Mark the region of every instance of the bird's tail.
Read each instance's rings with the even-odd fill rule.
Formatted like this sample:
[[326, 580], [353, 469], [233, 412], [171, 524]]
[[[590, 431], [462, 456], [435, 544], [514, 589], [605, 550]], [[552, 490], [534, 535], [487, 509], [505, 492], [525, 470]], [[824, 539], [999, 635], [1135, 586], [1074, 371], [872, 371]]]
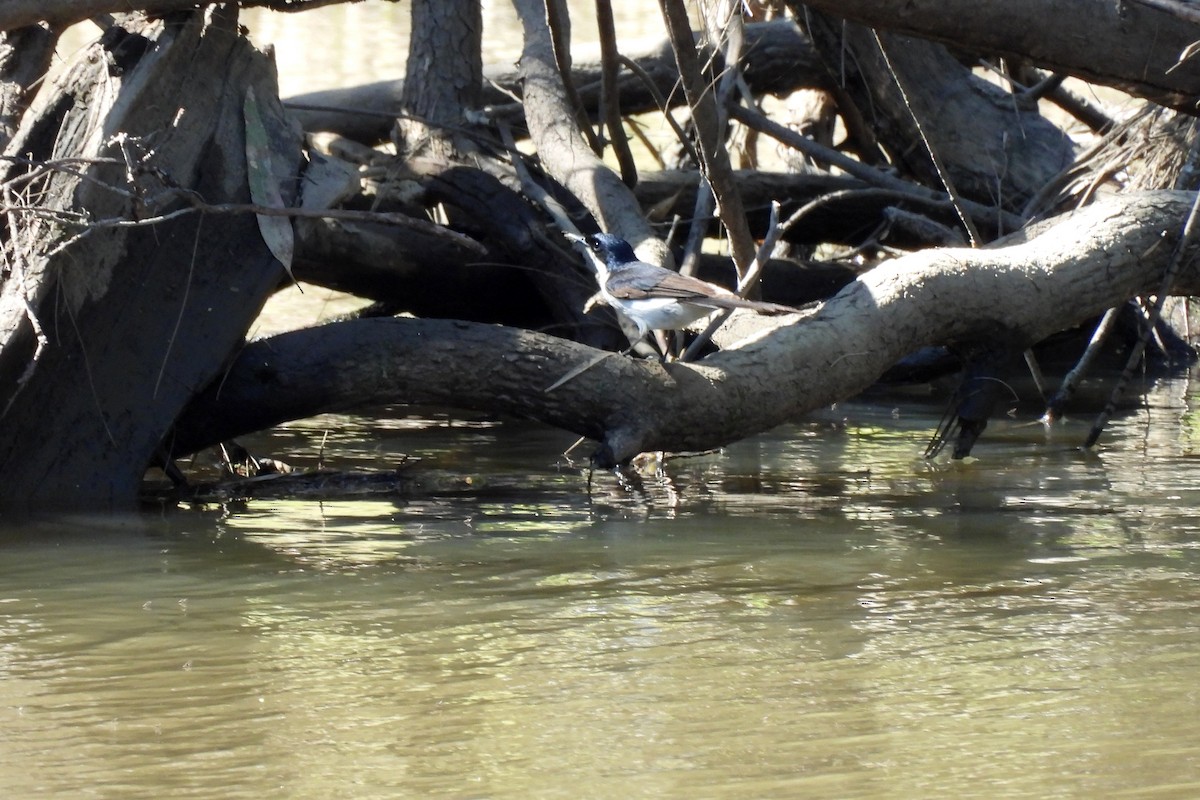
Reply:
[[775, 315], [799, 313], [799, 309], [786, 305], [745, 299], [732, 295], [727, 297], [721, 296], [711, 298], [711, 305], [718, 308], [727, 309], [745, 308], [764, 315]]

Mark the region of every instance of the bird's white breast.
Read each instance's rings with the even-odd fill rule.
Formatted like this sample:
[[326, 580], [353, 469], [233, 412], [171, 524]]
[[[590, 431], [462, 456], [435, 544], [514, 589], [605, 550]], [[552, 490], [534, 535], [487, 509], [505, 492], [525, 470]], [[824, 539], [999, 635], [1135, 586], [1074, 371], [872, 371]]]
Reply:
[[712, 309], [694, 305], [669, 298], [650, 298], [631, 300], [620, 300], [609, 297], [609, 302], [645, 332], [645, 330], [675, 330], [683, 328], [711, 313]]

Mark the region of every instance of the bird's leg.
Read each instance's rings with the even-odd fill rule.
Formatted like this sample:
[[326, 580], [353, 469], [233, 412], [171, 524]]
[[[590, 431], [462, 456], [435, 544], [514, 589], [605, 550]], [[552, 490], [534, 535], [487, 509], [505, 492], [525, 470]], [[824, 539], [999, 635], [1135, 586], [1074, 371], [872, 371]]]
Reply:
[[671, 359], [672, 355], [672, 348], [671, 350], [672, 341], [669, 332], [665, 331], [656, 330], [653, 332], [655, 342], [662, 356], [662, 361], [665, 362]]

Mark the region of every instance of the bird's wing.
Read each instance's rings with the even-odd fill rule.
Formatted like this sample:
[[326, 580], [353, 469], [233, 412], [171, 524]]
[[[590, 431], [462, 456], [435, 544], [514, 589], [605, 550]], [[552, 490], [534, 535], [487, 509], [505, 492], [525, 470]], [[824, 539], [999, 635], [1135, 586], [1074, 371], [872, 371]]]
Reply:
[[796, 309], [782, 305], [742, 299], [722, 287], [660, 267], [649, 269], [649, 265], [642, 265], [634, 274], [626, 271], [611, 274], [606, 285], [609, 294], [617, 300], [634, 300], [648, 298], [677, 299], [701, 306], [718, 309], [748, 308], [764, 314], [794, 313]]
[[609, 294], [618, 299], [665, 298], [692, 301], [703, 301], [715, 297], [725, 290], [698, 279], [686, 276], [664, 268], [641, 264], [636, 271], [624, 270], [610, 274], [606, 287]]

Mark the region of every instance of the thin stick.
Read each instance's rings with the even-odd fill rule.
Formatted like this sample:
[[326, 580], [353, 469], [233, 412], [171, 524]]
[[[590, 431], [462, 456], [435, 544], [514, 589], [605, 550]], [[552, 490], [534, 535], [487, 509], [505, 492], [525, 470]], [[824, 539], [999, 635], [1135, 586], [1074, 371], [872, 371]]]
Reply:
[[1185, 254], [1195, 238], [1197, 222], [1200, 217], [1200, 192], [1196, 192], [1181, 238], [1165, 272], [1157, 295], [1151, 308], [1147, 328], [1143, 330], [1129, 355], [1124, 369], [1115, 386], [1105, 407], [1095, 422], [1083, 446], [1087, 450], [1096, 444], [1129, 383], [1150, 339], [1150, 333], [1158, 324], [1166, 298], [1169, 294]]
[[621, 54], [619, 58], [621, 65], [633, 72], [643, 83], [646, 89], [659, 107], [664, 119], [675, 135], [679, 143], [687, 152], [692, 161], [699, 164], [700, 158], [687, 134], [671, 113], [669, 101], [659, 90], [652, 77], [635, 61]]
[[153, 216], [138, 219], [112, 218], [89, 220], [69, 217], [65, 220], [63, 214], [31, 208], [12, 206], [0, 207], [0, 213], [17, 211], [49, 217], [65, 223], [78, 225], [86, 229], [64, 241], [47, 255], [52, 255], [74, 244], [97, 230], [113, 228], [129, 228], [153, 226], [193, 213], [226, 214], [253, 214], [266, 216], [371, 222], [407, 228], [448, 241], [480, 254], [487, 254], [486, 248], [471, 238], [428, 221], [393, 212], [378, 212], [344, 209], [275, 208], [251, 203], [210, 204], [187, 192], [179, 194], [188, 199], [189, 206]]
[[1083, 354], [1075, 365], [1064, 378], [1059, 388], [1047, 403], [1046, 409], [1041, 419], [1042, 423], [1052, 423], [1061, 417], [1063, 408], [1073, 395], [1083, 376], [1090, 368], [1115, 325], [1118, 314], [1118, 308], [1114, 307], [1107, 310], [1096, 327]]
[[913, 122], [937, 173], [939, 179], [943, 185], [968, 235], [971, 247], [978, 247], [981, 239], [973, 221], [963, 205], [963, 200], [957, 191], [949, 174], [941, 160], [909, 98], [900, 75], [892, 63], [878, 30], [873, 29], [872, 32], [877, 45]]
[[620, 108], [620, 97], [618, 77], [620, 63], [616, 40], [615, 24], [610, 0], [596, 0], [596, 18], [598, 26], [601, 50], [601, 111], [608, 134], [608, 140], [617, 159], [623, 182], [630, 187], [636, 185], [638, 178], [637, 168], [624, 130]]
[[[947, 203], [947, 195], [922, 186], [915, 185], [849, 157], [838, 151], [824, 146], [770, 119], [757, 110], [741, 106], [732, 106], [729, 110], [731, 118], [743, 123], [791, 148], [843, 170], [850, 175], [878, 187], [892, 190], [914, 199], [929, 203]], [[999, 220], [1007, 229], [1014, 230], [1024, 224], [1021, 216], [997, 208], [986, 206], [964, 198], [961, 205], [974, 218], [984, 220]]]
[[682, 0], [659, 0], [669, 37], [698, 136], [701, 170], [710, 183], [716, 198], [717, 212], [726, 229], [734, 262], [740, 279], [754, 258], [755, 247], [740, 194], [735, 183], [725, 145], [724, 132], [719, 124], [721, 117], [715, 98], [704, 81], [686, 8]]
[[188, 263], [188, 272], [183, 291], [180, 308], [165, 350], [152, 393], [152, 398], [157, 398], [157, 394], [164, 376], [172, 349], [176, 340], [186, 310], [193, 278], [197, 252], [201, 238], [201, 232], [203, 228], [203, 216], [196, 226], [192, 253]]
[[[755, 258], [743, 279], [739, 283], [737, 294], [744, 298], [757, 284], [761, 277], [764, 267], [784, 229], [779, 222], [780, 204], [776, 201], [772, 201], [768, 229], [761, 245], [756, 252]], [[715, 333], [732, 314], [732, 310], [725, 310], [713, 319], [690, 345], [680, 357], [679, 361], [689, 361], [694, 359]]]

